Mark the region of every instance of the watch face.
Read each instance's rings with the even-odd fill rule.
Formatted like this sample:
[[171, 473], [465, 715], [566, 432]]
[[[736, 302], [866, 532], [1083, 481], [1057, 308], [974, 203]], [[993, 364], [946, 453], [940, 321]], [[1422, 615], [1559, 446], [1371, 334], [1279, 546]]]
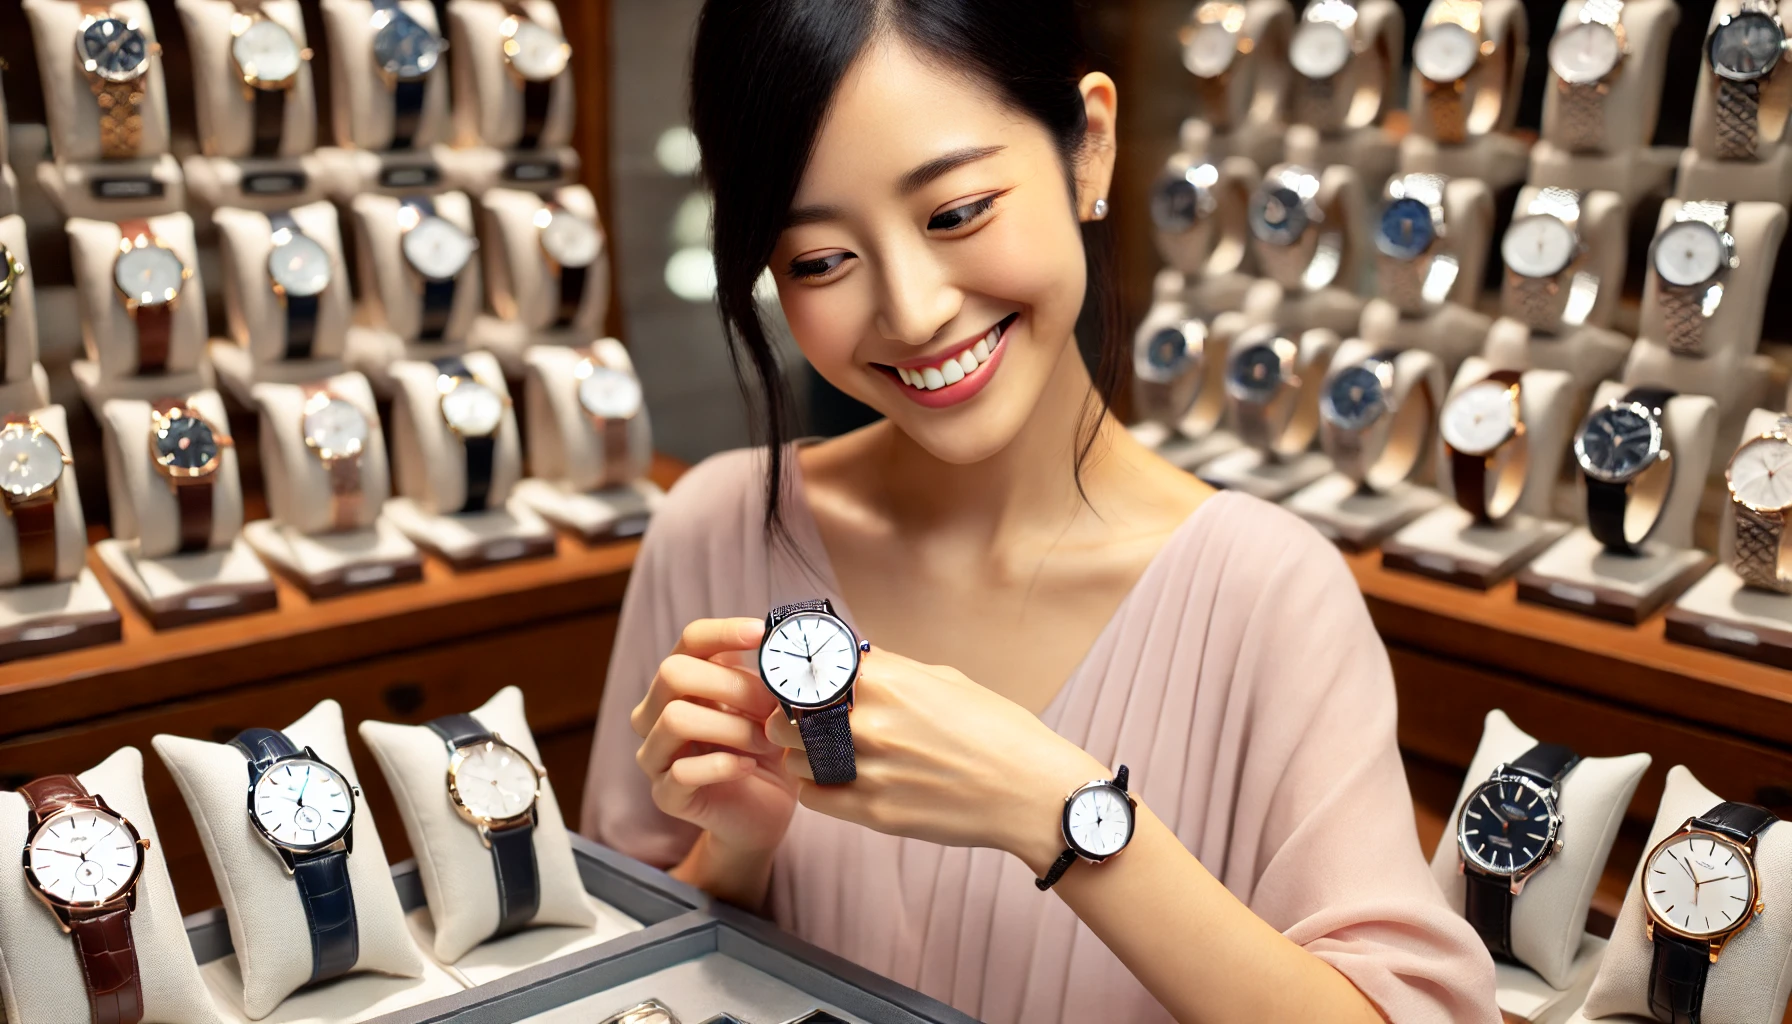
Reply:
[[1627, 481], [1656, 460], [1662, 444], [1662, 428], [1640, 405], [1616, 403], [1594, 411], [1584, 422], [1574, 445], [1577, 460], [1585, 473], [1594, 479], [1615, 483]]
[[1509, 385], [1493, 380], [1483, 380], [1461, 391], [1444, 408], [1440, 423], [1440, 431], [1445, 442], [1457, 451], [1472, 455], [1490, 454], [1516, 432], [1518, 423]]
[[1555, 807], [1539, 788], [1508, 778], [1491, 780], [1472, 792], [1458, 821], [1458, 845], [1467, 859], [1483, 871], [1504, 875], [1515, 874], [1533, 865], [1549, 851], [1553, 841], [1551, 825]]
[[1386, 410], [1386, 396], [1380, 376], [1367, 366], [1357, 364], [1345, 368], [1333, 376], [1321, 398], [1321, 413], [1329, 421], [1347, 431], [1361, 431], [1373, 424]]
[[454, 278], [467, 264], [475, 248], [472, 238], [452, 223], [440, 217], [423, 216], [415, 226], [403, 234], [401, 244], [406, 259], [419, 274], [431, 280], [444, 281]]
[[441, 40], [432, 32], [400, 9], [395, 7], [381, 13], [385, 15], [384, 24], [377, 29], [373, 44], [375, 59], [386, 73], [402, 80], [416, 80], [429, 74], [437, 64], [442, 48]]
[[1196, 28], [1183, 50], [1183, 62], [1186, 69], [1198, 77], [1213, 78], [1223, 74], [1230, 66], [1237, 55], [1237, 40], [1235, 35], [1218, 23], [1207, 23]]
[[280, 845], [301, 850], [327, 846], [342, 837], [351, 824], [354, 813], [354, 801], [350, 786], [341, 774], [323, 762], [303, 756], [277, 762], [255, 783], [250, 798], [251, 816], [267, 836]]
[[1352, 54], [1352, 46], [1348, 37], [1341, 27], [1330, 22], [1309, 22], [1302, 24], [1296, 31], [1289, 44], [1289, 59], [1295, 70], [1309, 79], [1322, 80], [1332, 77], [1345, 67]]
[[1376, 235], [1376, 245], [1381, 253], [1397, 260], [1408, 261], [1415, 259], [1429, 248], [1435, 237], [1435, 227], [1431, 209], [1425, 202], [1409, 197], [1392, 200], [1384, 209]]
[[300, 48], [287, 30], [275, 21], [264, 17], [251, 20], [246, 28], [235, 36], [231, 48], [231, 53], [245, 80], [255, 84], [275, 87], [292, 79], [299, 71], [302, 61]]
[[15, 500], [28, 499], [48, 489], [58, 481], [64, 469], [64, 451], [51, 435], [30, 423], [10, 423], [0, 430], [0, 489]]
[[526, 79], [534, 81], [545, 81], [553, 78], [567, 67], [570, 49], [562, 37], [536, 22], [526, 19], [516, 19], [514, 31], [504, 43], [504, 51], [514, 69]]
[[441, 395], [441, 408], [445, 421], [463, 437], [484, 437], [494, 435], [501, 424], [504, 408], [503, 400], [494, 390], [470, 378], [456, 378], [452, 388]]
[[565, 210], [544, 207], [542, 211], [547, 217], [540, 229], [541, 244], [550, 257], [563, 267], [587, 267], [597, 260], [603, 249], [603, 236], [594, 224]]
[[1263, 342], [1238, 348], [1231, 357], [1227, 373], [1227, 389], [1232, 395], [1242, 401], [1262, 404], [1271, 401], [1284, 381], [1283, 359], [1274, 342]]
[[1154, 383], [1169, 384], [1193, 366], [1200, 353], [1200, 345], [1205, 337], [1205, 327], [1198, 322], [1190, 320], [1176, 326], [1163, 327], [1140, 339], [1140, 345], [1135, 358], [1135, 375]]
[[1675, 930], [1696, 938], [1723, 934], [1754, 913], [1756, 900], [1755, 877], [1745, 852], [1729, 839], [1702, 831], [1670, 836], [1651, 855], [1641, 881], [1646, 901], [1655, 918]]
[[515, 818], [528, 812], [536, 801], [538, 776], [533, 764], [519, 751], [500, 741], [487, 741], [457, 750], [451, 772], [454, 792], [463, 808], [476, 818], [497, 821]]
[[814, 708], [832, 703], [845, 691], [857, 674], [860, 654], [855, 637], [842, 621], [823, 612], [802, 610], [789, 616], [769, 630], [759, 649], [759, 668], [762, 679], [780, 700], [795, 707]]
[[1167, 171], [1153, 184], [1150, 201], [1150, 213], [1157, 230], [1173, 234], [1180, 234], [1190, 230], [1208, 211], [1213, 201], [1181, 171]]
[[1658, 236], [1652, 247], [1651, 262], [1658, 275], [1667, 284], [1682, 287], [1702, 285], [1714, 278], [1729, 265], [1730, 249], [1723, 236], [1709, 224], [1696, 221], [1683, 221], [1671, 225]]
[[271, 279], [289, 296], [305, 297], [318, 295], [326, 289], [331, 279], [331, 262], [328, 254], [319, 243], [303, 233], [288, 233], [285, 240], [271, 249], [268, 259], [268, 268]]
[[1547, 214], [1535, 214], [1516, 219], [1509, 227], [1502, 241], [1501, 252], [1507, 268], [1522, 276], [1537, 278], [1553, 277], [1566, 269], [1578, 253], [1579, 243], [1575, 232], [1562, 220]]
[[1741, 446], [1732, 457], [1726, 473], [1729, 489], [1736, 499], [1758, 511], [1780, 510], [1792, 506], [1792, 445], [1775, 437], [1754, 438]]
[[40, 891], [57, 903], [72, 906], [101, 904], [113, 900], [125, 892], [141, 871], [143, 854], [137, 831], [123, 818], [99, 809], [76, 807], [51, 816], [33, 834], [25, 853], [26, 866]]
[[326, 392], [319, 392], [307, 405], [302, 421], [302, 435], [307, 445], [326, 461], [358, 455], [365, 447], [369, 434], [369, 420], [356, 405], [344, 399]]
[[158, 422], [151, 442], [158, 461], [164, 467], [191, 475], [198, 475], [215, 466], [221, 452], [213, 430], [205, 420], [191, 414], [182, 414]]
[[1725, 18], [1711, 35], [1708, 45], [1708, 57], [1715, 73], [1722, 77], [1740, 81], [1758, 80], [1771, 72], [1781, 57], [1786, 36], [1777, 19], [1761, 11], [1745, 11]]
[[1284, 186], [1265, 184], [1253, 193], [1249, 210], [1249, 223], [1253, 235], [1260, 240], [1273, 245], [1286, 246], [1294, 244], [1306, 230], [1310, 222], [1305, 206], [1299, 194], [1292, 189]]
[[1609, 25], [1594, 22], [1581, 22], [1559, 32], [1553, 37], [1548, 50], [1548, 65], [1563, 82], [1576, 85], [1589, 85], [1599, 82], [1616, 67], [1621, 55], [1621, 48], [1617, 35]]
[[1090, 858], [1105, 858], [1117, 853], [1129, 842], [1133, 829], [1132, 807], [1122, 792], [1108, 783], [1080, 788], [1071, 798], [1064, 812], [1064, 836], [1078, 852]]
[[167, 248], [153, 244], [134, 248], [119, 254], [114, 263], [114, 279], [117, 289], [129, 299], [147, 307], [169, 303], [178, 295], [184, 283], [185, 268], [179, 257]]
[[625, 420], [635, 415], [641, 409], [642, 393], [638, 381], [630, 374], [617, 369], [584, 363], [585, 372], [578, 384], [578, 397], [580, 404], [590, 416], [605, 420]]
[[1455, 23], [1439, 23], [1425, 28], [1415, 39], [1413, 47], [1413, 64], [1422, 75], [1434, 83], [1449, 84], [1463, 78], [1471, 72], [1479, 56], [1479, 42], [1475, 34]]
[[99, 17], [86, 24], [78, 39], [78, 49], [85, 69], [106, 81], [125, 82], [138, 78], [145, 72], [150, 54], [150, 43], [142, 31], [123, 20], [112, 17]]

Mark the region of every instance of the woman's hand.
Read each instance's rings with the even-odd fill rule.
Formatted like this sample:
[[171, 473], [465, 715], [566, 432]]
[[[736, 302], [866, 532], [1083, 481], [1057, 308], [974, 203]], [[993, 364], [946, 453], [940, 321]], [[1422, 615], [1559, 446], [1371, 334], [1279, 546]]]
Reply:
[[1019, 856], [1041, 874], [1064, 848], [1059, 823], [1065, 797], [1074, 787], [1109, 774], [1105, 767], [1074, 744], [1056, 734], [1034, 714], [950, 668], [925, 665], [875, 647], [863, 656], [850, 718], [856, 751], [857, 780], [841, 786], [814, 785], [798, 732], [778, 711], [766, 718], [767, 736], [794, 751], [786, 762], [787, 772], [804, 779], [799, 798], [806, 807], [883, 832], [947, 845], [997, 848]]

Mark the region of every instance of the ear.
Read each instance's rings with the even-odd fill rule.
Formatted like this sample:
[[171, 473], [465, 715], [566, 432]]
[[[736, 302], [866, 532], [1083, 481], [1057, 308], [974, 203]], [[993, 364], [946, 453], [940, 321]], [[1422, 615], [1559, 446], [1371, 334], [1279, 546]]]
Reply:
[[1085, 104], [1087, 129], [1083, 147], [1076, 170], [1078, 182], [1077, 202], [1079, 219], [1085, 221], [1094, 220], [1093, 207], [1097, 199], [1109, 199], [1117, 152], [1117, 91], [1114, 81], [1104, 73], [1094, 72], [1084, 76], [1078, 85]]

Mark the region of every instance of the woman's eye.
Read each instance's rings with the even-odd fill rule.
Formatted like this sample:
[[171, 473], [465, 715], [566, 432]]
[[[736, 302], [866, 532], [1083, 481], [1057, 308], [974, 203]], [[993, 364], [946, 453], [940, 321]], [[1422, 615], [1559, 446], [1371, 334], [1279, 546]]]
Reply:
[[792, 260], [789, 271], [791, 278], [800, 280], [827, 276], [840, 267], [847, 260], [855, 257], [851, 252], [841, 252], [815, 258]]
[[993, 207], [999, 194], [993, 194], [935, 215], [928, 222], [927, 229], [934, 231], [949, 231], [963, 227], [973, 222]]

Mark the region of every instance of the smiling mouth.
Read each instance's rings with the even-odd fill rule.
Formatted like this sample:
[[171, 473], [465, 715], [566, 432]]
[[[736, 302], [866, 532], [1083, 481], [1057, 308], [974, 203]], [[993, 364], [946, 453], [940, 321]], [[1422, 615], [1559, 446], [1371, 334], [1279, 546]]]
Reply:
[[906, 386], [921, 391], [937, 391], [957, 385], [993, 359], [1008, 331], [1019, 316], [1018, 312], [1009, 315], [989, 329], [984, 336], [948, 355], [935, 358], [932, 362], [919, 365], [910, 364], [901, 366], [873, 363], [874, 367]]

